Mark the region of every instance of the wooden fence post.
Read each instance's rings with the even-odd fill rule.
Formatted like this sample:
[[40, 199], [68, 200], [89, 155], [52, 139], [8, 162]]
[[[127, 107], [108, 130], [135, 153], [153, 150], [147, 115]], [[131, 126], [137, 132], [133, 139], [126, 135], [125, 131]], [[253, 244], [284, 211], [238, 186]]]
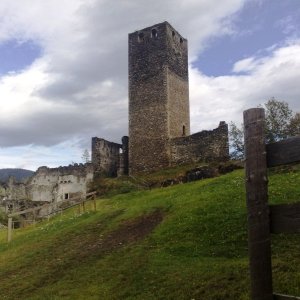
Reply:
[[268, 198], [268, 187], [265, 138], [265, 120], [264, 109], [260, 108], [255, 108], [244, 111], [244, 122], [246, 169], [246, 192], [248, 216], [248, 241], [250, 261], [251, 290], [252, 300], [272, 300], [272, 277], [271, 254], [270, 228]]
[[13, 222], [12, 224], [12, 219], [10, 216], [8, 219], [7, 235], [7, 241], [8, 243], [11, 242], [12, 236], [12, 228]]

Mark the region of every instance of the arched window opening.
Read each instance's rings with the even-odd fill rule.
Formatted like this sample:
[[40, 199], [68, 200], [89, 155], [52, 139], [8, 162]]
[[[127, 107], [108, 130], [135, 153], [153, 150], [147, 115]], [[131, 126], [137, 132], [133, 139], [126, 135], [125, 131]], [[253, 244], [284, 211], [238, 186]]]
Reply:
[[182, 135], [185, 136], [186, 136], [186, 129], [185, 125], [183, 125], [182, 130]]
[[156, 29], [152, 29], [151, 34], [152, 38], [157, 38], [158, 37], [158, 33]]
[[138, 35], [138, 42], [140, 42], [144, 41], [144, 33], [142, 32], [141, 31]]

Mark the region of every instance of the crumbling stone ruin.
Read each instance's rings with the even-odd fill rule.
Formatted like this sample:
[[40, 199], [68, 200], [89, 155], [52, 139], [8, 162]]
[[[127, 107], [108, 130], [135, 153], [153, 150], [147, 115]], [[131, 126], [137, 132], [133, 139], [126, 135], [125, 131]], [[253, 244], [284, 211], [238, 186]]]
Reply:
[[92, 140], [92, 162], [95, 174], [107, 176], [112, 177], [124, 175], [128, 175], [128, 137], [124, 136], [122, 139], [122, 144], [114, 143], [101, 138], [93, 137]]
[[126, 137], [126, 146], [110, 142], [96, 138], [92, 138], [92, 162], [96, 172], [105, 173], [110, 176], [115, 176], [119, 174], [136, 174], [140, 172], [148, 172], [179, 164], [201, 161], [225, 161], [229, 159], [228, 133], [228, 126], [225, 122], [221, 121], [218, 128], [210, 131], [203, 131], [190, 135], [189, 93], [188, 80], [188, 55], [187, 40], [180, 35], [167, 21], [129, 34], [129, 138]]
[[32, 201], [41, 201], [58, 202], [69, 199], [76, 196], [86, 194], [87, 188], [87, 184], [93, 180], [93, 170], [92, 165], [88, 163], [89, 164], [77, 164], [55, 168], [49, 168], [44, 166], [39, 168], [33, 176], [29, 180], [26, 186], [27, 188], [27, 194]]
[[73, 197], [82, 196], [87, 193], [88, 184], [93, 180], [93, 168], [91, 163], [85, 164], [77, 164], [55, 168], [41, 167], [24, 183], [17, 182], [11, 177], [7, 183], [0, 185], [0, 207], [7, 213], [13, 211], [35, 206], [38, 203], [58, 203]]
[[14, 209], [17, 210], [26, 206], [26, 203], [28, 199], [26, 193], [26, 184], [23, 182], [17, 182], [14, 177], [10, 176], [7, 182], [5, 183], [0, 183], [0, 209], [6, 213], [8, 213]]

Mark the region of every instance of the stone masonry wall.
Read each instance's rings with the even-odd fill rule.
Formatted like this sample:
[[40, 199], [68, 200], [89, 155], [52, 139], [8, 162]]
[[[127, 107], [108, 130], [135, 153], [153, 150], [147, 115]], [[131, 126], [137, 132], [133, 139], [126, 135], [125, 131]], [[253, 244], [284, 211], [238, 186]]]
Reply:
[[224, 122], [220, 122], [219, 127], [213, 130], [209, 131], [202, 131], [186, 137], [179, 138], [175, 138], [170, 141], [170, 145], [172, 161], [171, 164], [173, 165], [196, 162], [201, 161], [225, 161], [229, 159], [228, 131], [228, 125]]
[[118, 170], [117, 172], [118, 176], [128, 175], [128, 158], [129, 160], [128, 153], [128, 146], [129, 140], [128, 136], [123, 136], [122, 139], [122, 153], [119, 154], [119, 163]]
[[7, 183], [4, 183], [0, 184], [0, 200], [27, 200], [28, 196], [26, 192], [26, 184], [22, 182], [17, 182], [14, 177], [10, 176]]
[[[166, 100], [167, 97], [166, 92], [166, 69], [164, 69], [155, 77], [149, 78], [143, 82], [144, 83], [131, 88], [130, 93], [131, 101], [129, 105], [129, 162], [130, 174], [148, 170], [161, 168], [168, 166], [169, 162], [167, 141], [168, 139], [167, 115]], [[155, 156], [156, 160], [153, 160], [153, 156]]]
[[87, 192], [87, 184], [93, 180], [93, 168], [91, 163], [86, 164], [78, 164], [56, 168], [40, 167], [30, 179], [26, 185], [26, 192], [30, 200], [34, 201], [57, 202], [63, 201], [76, 196], [83, 195]]
[[101, 138], [93, 137], [92, 140], [92, 162], [94, 169], [95, 174], [102, 174], [108, 176], [113, 177], [117, 176], [117, 172], [119, 164], [119, 155], [122, 145], [117, 143], [111, 142]]
[[168, 70], [167, 78], [168, 88], [168, 118], [169, 138], [179, 137], [186, 136], [190, 135], [190, 127], [189, 104], [189, 93], [187, 81], [183, 79], [174, 73]]
[[183, 131], [189, 135], [189, 114], [188, 81], [187, 44], [187, 40], [180, 36], [176, 30], [168, 23], [164, 22], [129, 34], [129, 172], [130, 174], [164, 168], [170, 165], [169, 139], [172, 137], [179, 137], [183, 135]]
[[0, 192], [0, 208], [6, 212], [24, 209], [45, 203], [58, 203], [76, 196], [84, 195], [87, 193], [88, 185], [93, 179], [93, 169], [92, 164], [88, 163], [89, 164], [77, 164], [55, 168], [41, 167], [24, 183], [15, 182], [13, 178], [10, 178], [8, 182], [1, 185]]

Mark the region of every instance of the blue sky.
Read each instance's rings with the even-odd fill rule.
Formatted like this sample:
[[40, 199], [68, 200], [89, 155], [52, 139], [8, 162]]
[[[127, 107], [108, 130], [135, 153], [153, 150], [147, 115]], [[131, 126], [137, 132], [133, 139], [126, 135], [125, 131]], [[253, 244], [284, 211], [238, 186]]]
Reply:
[[259, 2], [255, 1], [250, 1], [233, 17], [232, 26], [236, 32], [233, 34], [225, 35], [220, 37], [208, 39], [208, 42], [205, 51], [201, 53], [201, 57], [193, 65], [201, 70], [205, 74], [209, 76], [217, 76], [226, 75], [231, 73], [233, 64], [237, 61], [252, 56], [262, 57], [270, 54], [270, 48], [279, 47], [284, 43], [286, 39], [299, 37], [300, 33], [300, 0], [267, 0]]
[[119, 142], [122, 136], [127, 134], [128, 119], [127, 70], [127, 33], [167, 20], [189, 41], [189, 60], [191, 128], [193, 132], [217, 127], [220, 120], [240, 122], [243, 110], [260, 104], [272, 97], [287, 101], [294, 111], [300, 111], [299, 91], [300, 61], [300, 0], [167, 0], [163, 1], [129, 0], [125, 1], [93, 0], [52, 1], [22, 0], [1, 0], [0, 5], [0, 105], [1, 109], [0, 128], [0, 168], [20, 167], [34, 170], [41, 165], [52, 167], [81, 161], [81, 154], [85, 148], [90, 148], [91, 137], [96, 136]]
[[20, 71], [29, 66], [38, 58], [41, 54], [42, 49], [31, 41], [24, 41], [24, 42], [12, 39], [5, 42], [0, 45], [0, 54], [1, 60], [0, 71], [0, 75], [4, 75], [7, 73]]

